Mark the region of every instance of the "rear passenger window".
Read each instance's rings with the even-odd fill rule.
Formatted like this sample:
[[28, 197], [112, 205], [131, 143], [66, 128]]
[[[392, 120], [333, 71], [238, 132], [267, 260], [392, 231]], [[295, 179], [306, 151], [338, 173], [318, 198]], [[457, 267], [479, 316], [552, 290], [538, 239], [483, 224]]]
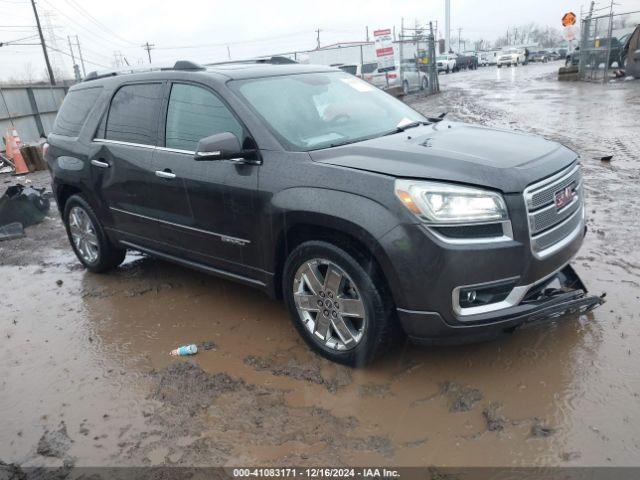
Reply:
[[162, 83], [144, 84], [125, 85], [118, 90], [112, 100], [107, 119], [105, 139], [148, 145], [155, 145], [156, 141], [159, 110], [162, 98]]
[[378, 64], [376, 63], [367, 63], [369, 64], [365, 64], [362, 66], [362, 70], [363, 74], [368, 74], [372, 73], [376, 71], [378, 67]]
[[69, 91], [57, 115], [52, 131], [52, 133], [72, 137], [77, 137], [89, 114], [96, 102], [102, 90], [102, 87], [95, 87], [86, 89]]
[[183, 84], [173, 84], [167, 112], [165, 147], [189, 151], [196, 151], [199, 140], [214, 134], [225, 132], [234, 133], [242, 144], [243, 140], [243, 129], [241, 125], [222, 101], [212, 92], [204, 88], [193, 85]]

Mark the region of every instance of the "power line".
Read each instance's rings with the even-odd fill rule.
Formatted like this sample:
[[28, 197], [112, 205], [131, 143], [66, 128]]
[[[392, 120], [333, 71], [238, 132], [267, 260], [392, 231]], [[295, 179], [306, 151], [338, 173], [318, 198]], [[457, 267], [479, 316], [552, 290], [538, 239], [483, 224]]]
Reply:
[[274, 36], [229, 42], [213, 43], [189, 45], [162, 47], [156, 47], [156, 49], [161, 50], [195, 49], [196, 48], [221, 47], [241, 45], [244, 44], [259, 43], [293, 37], [297, 36], [308, 35], [309, 31], [301, 31], [303, 32], [298, 32]]
[[79, 4], [74, 0], [65, 0], [67, 4], [75, 8], [79, 11], [85, 15], [91, 20], [98, 26], [108, 33], [122, 41], [136, 47], [137, 43], [136, 42], [132, 42], [122, 37], [116, 33], [104, 24], [98, 20]]
[[[113, 46], [113, 41], [101, 35], [86, 27], [53, 5], [47, 0], [41, 0], [44, 2], [52, 9], [78, 27], [84, 30], [89, 35], [99, 40], [93, 40], [94, 42], [102, 44], [106, 48], [111, 49]], [[128, 47], [122, 47], [125, 48], [130, 48]]]
[[4, 42], [0, 42], [0, 46], [10, 45], [23, 40], [29, 40], [39, 36], [36, 34], [25, 37], [22, 37], [17, 39], [11, 40]]
[[[89, 60], [85, 60], [86, 63], [101, 67], [107, 69], [111, 68], [112, 67]], [[70, 57], [72, 56], [68, 53], [62, 50], [49, 47], [50, 49], [67, 56]]]

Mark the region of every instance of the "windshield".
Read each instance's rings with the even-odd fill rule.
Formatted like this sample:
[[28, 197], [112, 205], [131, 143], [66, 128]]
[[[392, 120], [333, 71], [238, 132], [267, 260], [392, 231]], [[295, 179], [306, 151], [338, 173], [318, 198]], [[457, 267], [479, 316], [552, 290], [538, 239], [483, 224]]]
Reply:
[[518, 51], [514, 49], [511, 49], [503, 51], [504, 54], [518, 54]]
[[232, 82], [231, 84], [265, 122], [288, 150], [308, 151], [377, 137], [393, 131], [399, 126], [416, 121], [426, 121], [426, 118], [400, 101], [364, 81], [341, 72], [328, 72], [260, 78]]
[[436, 59], [438, 61], [443, 61], [447, 59], [447, 57], [445, 56], [437, 56]]

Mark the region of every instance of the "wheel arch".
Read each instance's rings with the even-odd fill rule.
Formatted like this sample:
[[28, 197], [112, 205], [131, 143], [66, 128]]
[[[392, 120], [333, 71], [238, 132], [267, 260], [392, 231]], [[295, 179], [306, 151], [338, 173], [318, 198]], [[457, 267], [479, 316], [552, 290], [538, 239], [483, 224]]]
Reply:
[[289, 218], [287, 224], [282, 228], [277, 237], [273, 261], [274, 270], [274, 295], [278, 298], [282, 298], [282, 277], [286, 260], [291, 252], [298, 246], [307, 241], [317, 240], [329, 243], [343, 249], [355, 258], [374, 280], [383, 283], [383, 289], [388, 293], [393, 304], [399, 301], [402, 294], [396, 287], [401, 284], [396, 277], [396, 273], [391, 261], [374, 235], [361, 226], [349, 220], [337, 216], [300, 212], [302, 215], [295, 215], [296, 220]]

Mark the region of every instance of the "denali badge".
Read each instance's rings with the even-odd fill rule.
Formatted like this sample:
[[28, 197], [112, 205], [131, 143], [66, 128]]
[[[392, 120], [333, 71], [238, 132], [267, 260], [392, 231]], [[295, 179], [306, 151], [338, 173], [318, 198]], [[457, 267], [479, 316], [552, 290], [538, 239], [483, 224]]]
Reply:
[[561, 209], [572, 202], [576, 194], [575, 189], [575, 182], [566, 187], [554, 193], [554, 201], [557, 211]]

